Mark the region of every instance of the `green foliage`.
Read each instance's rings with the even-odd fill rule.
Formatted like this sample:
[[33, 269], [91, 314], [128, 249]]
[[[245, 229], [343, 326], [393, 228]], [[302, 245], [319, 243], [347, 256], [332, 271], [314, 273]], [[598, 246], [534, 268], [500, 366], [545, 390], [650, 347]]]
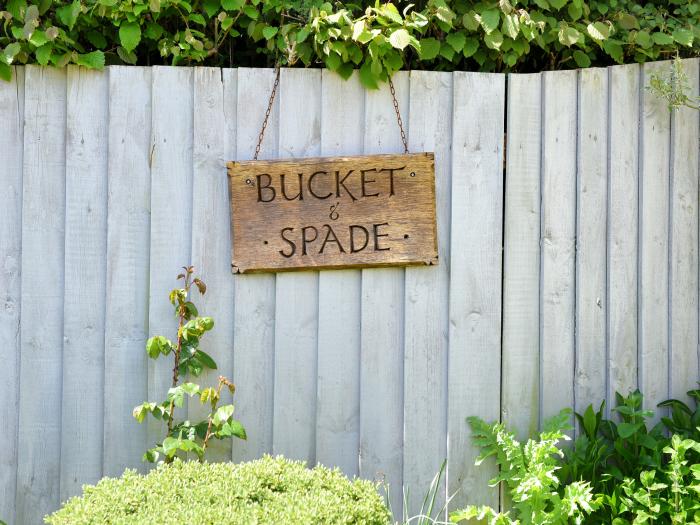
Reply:
[[385, 525], [389, 523], [389, 513], [373, 483], [363, 480], [349, 481], [338, 469], [332, 470], [319, 466], [310, 471], [302, 463], [266, 456], [259, 460], [242, 464], [221, 463], [217, 464], [175, 461], [169, 465], [162, 464], [145, 476], [128, 469], [121, 478], [104, 478], [95, 486], [85, 486], [83, 496], [71, 498], [60, 510], [46, 518], [46, 523], [53, 525], [84, 525], [101, 523], [128, 523], [133, 525], [210, 524], [234, 523], [238, 525], [266, 524], [271, 525], [341, 524], [370, 525]]
[[562, 525], [570, 523], [582, 523], [585, 516], [595, 510], [597, 504], [594, 500], [590, 484], [583, 481], [574, 481], [564, 485], [558, 472], [562, 464], [563, 453], [559, 446], [560, 442], [570, 439], [563, 431], [569, 429], [568, 422], [571, 412], [567, 409], [548, 421], [537, 439], [530, 439], [523, 445], [516, 440], [513, 433], [507, 430], [502, 423], [489, 424], [476, 417], [468, 418], [475, 441], [483, 451], [477, 461], [477, 465], [492, 456], [501, 471], [490, 483], [491, 487], [503, 484], [514, 504], [511, 511], [499, 512], [489, 507], [472, 505], [451, 514], [450, 519], [455, 523], [471, 519], [483, 520], [490, 525], [522, 524], [547, 525]]
[[268, 65], [277, 61], [286, 64], [323, 65], [346, 78], [357, 68], [364, 86], [375, 87], [398, 69], [473, 70], [503, 72], [570, 68], [665, 59], [675, 55], [696, 56], [700, 53], [700, 5], [694, 0], [669, 0], [641, 3], [630, 0], [425, 0], [414, 3], [349, 2], [345, 3], [313, 0], [8, 0], [0, 14], [0, 78], [10, 78], [12, 64], [34, 63], [61, 66], [71, 63], [99, 69], [106, 63], [147, 64]]
[[[147, 340], [146, 351], [151, 359], [172, 355], [174, 360], [172, 376], [172, 386], [168, 391], [167, 398], [161, 402], [146, 402], [134, 408], [133, 416], [140, 423], [149, 415], [166, 423], [167, 430], [163, 440], [144, 454], [144, 461], [157, 462], [162, 456], [166, 462], [171, 462], [178, 452], [192, 452], [202, 461], [211, 439], [247, 438], [245, 430], [239, 421], [233, 419], [234, 404], [219, 405], [225, 386], [232, 396], [236, 388], [225, 376], [219, 376], [217, 387], [202, 388], [193, 382], [179, 383], [181, 376], [198, 376], [206, 369], [217, 369], [215, 361], [198, 347], [201, 337], [215, 325], [210, 317], [199, 317], [197, 308], [190, 299], [191, 287], [195, 286], [202, 295], [207, 292], [205, 283], [193, 276], [194, 267], [184, 267], [185, 273], [178, 275], [178, 279], [183, 281], [183, 288], [172, 289], [169, 298], [179, 322], [176, 344], [160, 334]], [[208, 404], [210, 408], [207, 418], [199, 422], [175, 421], [175, 408], [182, 408], [187, 397], [197, 397], [201, 404]]]
[[680, 57], [676, 56], [672, 64], [669, 68], [669, 73], [665, 75], [652, 74], [647, 89], [651, 91], [654, 95], [667, 101], [669, 110], [674, 111], [684, 106], [694, 109], [700, 109], [700, 97], [687, 94], [690, 90], [690, 85]]
[[700, 390], [695, 389], [687, 392], [688, 396], [693, 399], [695, 407], [692, 409], [685, 403], [679, 400], [672, 399], [662, 402], [658, 406], [662, 408], [670, 408], [670, 417], [662, 417], [661, 421], [669, 432], [680, 435], [686, 438], [690, 438], [696, 441], [700, 441], [700, 410]]
[[[403, 492], [403, 504], [401, 525], [450, 525], [443, 520], [446, 510], [453, 496], [449, 496], [440, 506], [439, 503], [442, 483], [447, 465], [447, 460], [444, 460], [424, 496], [417, 514], [411, 515], [409, 508], [409, 504], [411, 496], [409, 491], [405, 486]], [[394, 513], [390, 501], [388, 486], [385, 486], [386, 503], [393, 516]]]

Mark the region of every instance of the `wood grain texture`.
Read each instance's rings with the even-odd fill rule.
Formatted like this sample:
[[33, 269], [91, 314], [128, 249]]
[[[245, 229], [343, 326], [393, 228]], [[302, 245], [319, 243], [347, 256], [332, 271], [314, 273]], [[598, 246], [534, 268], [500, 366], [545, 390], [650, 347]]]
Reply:
[[[669, 254], [669, 209], [670, 113], [665, 101], [646, 90], [642, 90], [641, 117], [641, 138], [642, 148], [640, 160], [639, 272], [639, 387], [643, 394], [645, 408], [654, 409], [658, 403], [669, 397], [669, 296], [668, 268]], [[651, 74], [666, 74], [669, 62], [657, 62], [642, 65], [642, 87], [648, 85]], [[658, 421], [665, 411], [657, 409], [653, 421]]]
[[575, 255], [577, 95], [577, 71], [543, 73], [544, 98], [543, 102], [542, 171], [541, 266], [542, 277], [541, 294], [541, 348], [540, 352], [541, 360], [541, 422], [556, 414], [562, 409], [574, 406], [574, 359]]
[[71, 66], [67, 72], [66, 178], [65, 272], [64, 299], [63, 380], [60, 501], [80, 493], [83, 483], [96, 483], [102, 476], [103, 454], [103, 436], [94, 430], [104, 428], [104, 403], [106, 270], [107, 262], [108, 118], [109, 79], [107, 75]]
[[[193, 168], [193, 69], [157, 66], [152, 69], [152, 114], [151, 195], [150, 273], [149, 302], [149, 336], [162, 335], [172, 340], [176, 339], [177, 323], [173, 308], [168, 299], [170, 290], [181, 286], [182, 281], [177, 281], [176, 277], [191, 260]], [[171, 355], [157, 360], [149, 360], [148, 401], [163, 401], [171, 384], [173, 363]], [[148, 422], [149, 447], [163, 440], [165, 429], [165, 424], [152, 418]], [[179, 412], [181, 417], [187, 413], [184, 409]]]
[[[404, 268], [399, 268], [362, 269], [361, 342], [360, 459], [360, 476], [371, 479], [382, 479], [389, 484], [392, 509], [402, 509], [403, 434], [404, 294]], [[397, 153], [403, 150], [388, 85], [379, 90], [365, 92], [365, 117], [364, 154]], [[393, 80], [400, 109], [408, 125], [409, 92], [409, 73], [401, 72], [395, 75]]]
[[[314, 158], [271, 161], [229, 162], [229, 176], [235, 258], [232, 263], [234, 272], [297, 270], [316, 268], [379, 266], [418, 264], [437, 264], [437, 247], [435, 213], [434, 157], [432, 153]], [[282, 122], [296, 116], [284, 113]]]
[[[700, 143], [698, 111], [684, 106], [673, 114], [671, 125], [671, 162], [670, 219], [671, 223], [670, 240], [670, 336], [670, 397], [691, 402], [685, 392], [691, 388], [697, 388], [696, 383], [700, 377], [698, 373], [698, 287], [688, 284], [695, 282], [698, 276], [698, 180], [699, 170], [698, 147]], [[689, 95], [697, 98], [700, 93], [699, 59], [683, 60], [683, 67], [688, 77], [690, 86]]]
[[626, 395], [637, 388], [637, 295], [638, 205], [639, 99], [640, 90], [639, 65], [626, 65], [609, 68], [609, 136], [608, 141], [609, 157], [608, 218], [608, 269], [607, 288], [608, 292], [607, 321], [609, 357], [608, 365], [609, 387], [607, 395], [609, 409], [614, 407], [615, 391]]
[[[278, 275], [276, 279], [273, 445], [274, 453], [315, 464], [315, 450], [318, 332], [318, 275], [315, 271], [293, 274]], [[287, 158], [298, 158], [311, 157], [320, 153], [321, 105], [321, 71], [308, 69], [282, 69], [280, 83], [280, 105], [287, 110], [280, 113], [279, 128], [279, 156]], [[240, 238], [238, 229], [234, 235], [235, 240]], [[297, 102], [306, 98], [304, 105]]]
[[25, 118], [23, 168], [21, 293], [22, 318], [20, 327], [21, 347], [19, 417], [17, 470], [16, 523], [40, 523], [44, 515], [58, 507], [60, 490], [60, 472], [62, 392], [62, 361], [64, 274], [66, 92], [66, 70], [25, 66]]
[[540, 317], [539, 293], [540, 279], [540, 210], [541, 94], [541, 74], [508, 75], [508, 93], [507, 156], [505, 188], [503, 311], [503, 342], [502, 355], [501, 418], [510, 428], [517, 429], [519, 438], [524, 439], [536, 432], [539, 424], [540, 366], [540, 335], [539, 331]]
[[480, 451], [470, 440], [471, 432], [464, 418], [475, 415], [491, 422], [500, 419], [501, 313], [503, 194], [503, 150], [505, 99], [505, 76], [496, 74], [454, 73], [453, 77], [452, 174], [451, 253], [451, 273], [448, 393], [448, 493], [457, 493], [454, 501], [455, 509], [469, 501], [478, 501], [497, 508], [499, 502], [498, 490], [487, 486], [496, 473], [495, 463], [488, 461], [477, 467], [474, 463]]
[[0, 419], [3, 423], [3, 431], [0, 435], [0, 515], [9, 518], [15, 515], [16, 480], [18, 443], [17, 442], [20, 382], [20, 347], [22, 224], [22, 186], [24, 107], [24, 68], [14, 67], [11, 82], [0, 82], [0, 122], [4, 123], [0, 130], [0, 149], [3, 153], [3, 168], [0, 172], [0, 185], [4, 192], [4, 201], [0, 211], [0, 339], [4, 341], [3, 366], [0, 370]]
[[108, 476], [119, 476], [125, 468], [146, 469], [141, 457], [147, 447], [146, 424], [140, 424], [130, 415], [133, 408], [148, 398], [148, 367], [145, 347], [148, 331], [150, 223], [151, 95], [152, 73], [151, 68], [126, 67], [109, 68], [109, 130], [107, 248], [106, 307], [105, 320], [105, 399], [110, 401], [105, 403], [103, 473]]
[[[238, 418], [246, 428], [248, 441], [233, 448], [233, 461], [254, 459], [272, 451], [272, 440], [274, 369], [275, 297], [275, 274], [270, 274], [234, 275], [234, 381], [240, 388], [235, 392]], [[252, 158], [261, 124], [267, 107], [267, 97], [261, 97], [259, 93], [270, 93], [274, 80], [274, 70], [238, 68], [237, 118], [250, 125], [238, 126], [236, 138], [237, 160]], [[261, 159], [275, 158], [277, 154], [279, 111], [279, 99], [276, 99], [261, 150]]]
[[[349, 478], [359, 474], [360, 373], [360, 331], [356, 328], [360, 326], [361, 308], [361, 271], [349, 270], [320, 271], [318, 289], [318, 357], [316, 415], [316, 461], [322, 464], [338, 466]], [[363, 152], [364, 90], [356, 72], [347, 82], [333, 72], [323, 70], [322, 75], [321, 112], [321, 154], [326, 156], [333, 155], [355, 155]], [[336, 126], [337, 121], [343, 122], [343, 126]]]
[[[235, 124], [235, 114], [224, 114], [224, 85], [222, 71], [218, 68], [196, 68], [194, 72], [193, 147], [192, 261], [197, 273], [207, 286], [207, 293], [196, 300], [200, 314], [213, 316], [216, 327], [203, 338], [202, 349], [214, 358], [218, 366], [217, 370], [207, 371], [199, 380], [201, 385], [215, 385], [220, 374], [232, 379], [233, 365], [234, 311], [234, 285], [228, 261], [231, 251], [227, 181], [225, 166], [226, 119], [233, 119]], [[211, 460], [226, 460], [231, 458], [233, 444], [231, 440], [214, 440], [207, 450], [207, 457]], [[189, 407], [188, 415], [194, 422], [206, 419], [210, 407], [193, 401]], [[227, 392], [221, 403], [228, 403], [232, 400]], [[235, 69], [230, 80], [235, 83]]]
[[[451, 151], [452, 77], [446, 73], [412, 72], [408, 127], [421, 131], [410, 136], [409, 146], [412, 151], [435, 151], [435, 185], [438, 241], [441, 263], [435, 266], [406, 268], [404, 309], [405, 313], [404, 328], [405, 351], [404, 362], [404, 428], [409, 430], [404, 432], [404, 465], [403, 470], [404, 488], [413, 495], [408, 505], [411, 517], [419, 512], [423, 494], [447, 456], [447, 361], [449, 322], [450, 198], [451, 184], [450, 157]], [[438, 495], [437, 506], [443, 505], [445, 494]]]
[[576, 357], [574, 407], [577, 412], [583, 413], [590, 403], [597, 407], [605, 397], [607, 386], [606, 310], [607, 304], [606, 280], [608, 155], [608, 123], [607, 119], [608, 103], [608, 70], [603, 68], [589, 68], [579, 72], [579, 101], [576, 206], [577, 249], [576, 260]]

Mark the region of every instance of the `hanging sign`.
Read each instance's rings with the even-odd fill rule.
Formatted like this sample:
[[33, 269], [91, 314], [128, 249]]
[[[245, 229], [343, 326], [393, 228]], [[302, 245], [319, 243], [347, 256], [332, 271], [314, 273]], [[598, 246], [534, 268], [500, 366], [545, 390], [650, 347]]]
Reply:
[[432, 265], [438, 262], [435, 209], [434, 156], [431, 152], [412, 154], [233, 162], [228, 163], [231, 204], [233, 272], [271, 271], [426, 264]]

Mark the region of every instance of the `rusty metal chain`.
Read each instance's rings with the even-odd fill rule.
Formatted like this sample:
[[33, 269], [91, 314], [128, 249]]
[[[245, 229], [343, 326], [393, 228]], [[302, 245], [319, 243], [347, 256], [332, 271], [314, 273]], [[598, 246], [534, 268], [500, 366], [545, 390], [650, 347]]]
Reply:
[[[275, 69], [276, 69], [275, 79], [260, 133], [259, 134], [253, 160], [258, 160], [259, 154], [270, 115], [280, 80], [280, 67], [278, 64]], [[404, 148], [404, 153], [408, 153], [409, 149], [407, 139], [405, 133], [394, 86], [390, 76], [388, 80], [394, 108], [400, 132], [401, 138]]]
[[275, 78], [267, 109], [265, 115], [260, 133], [258, 137], [258, 141], [256, 147], [254, 155], [253, 160], [258, 160], [258, 158], [262, 143], [273, 105], [280, 79], [280, 66], [276, 65], [275, 69], [276, 71]]
[[395, 110], [397, 121], [400, 131], [401, 137], [404, 147], [404, 153], [408, 154], [409, 150], [408, 144], [401, 117], [398, 103], [394, 86], [390, 76], [388, 81], [393, 101], [393, 105]]

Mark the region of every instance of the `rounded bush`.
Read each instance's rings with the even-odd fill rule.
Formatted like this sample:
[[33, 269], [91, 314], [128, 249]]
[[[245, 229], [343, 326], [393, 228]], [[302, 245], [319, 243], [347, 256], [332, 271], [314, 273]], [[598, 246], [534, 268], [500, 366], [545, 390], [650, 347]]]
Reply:
[[168, 525], [175, 524], [296, 525], [325, 524], [388, 525], [389, 513], [373, 483], [363, 480], [349, 480], [337, 469], [332, 470], [322, 466], [310, 470], [301, 462], [266, 456], [261, 459], [242, 464], [185, 462], [177, 460], [172, 465], [161, 465], [144, 476], [130, 469], [119, 478], [104, 478], [94, 486], [85, 486], [83, 495], [69, 499], [61, 509], [45, 519], [46, 523], [54, 525], [111, 524], [129, 524]]

